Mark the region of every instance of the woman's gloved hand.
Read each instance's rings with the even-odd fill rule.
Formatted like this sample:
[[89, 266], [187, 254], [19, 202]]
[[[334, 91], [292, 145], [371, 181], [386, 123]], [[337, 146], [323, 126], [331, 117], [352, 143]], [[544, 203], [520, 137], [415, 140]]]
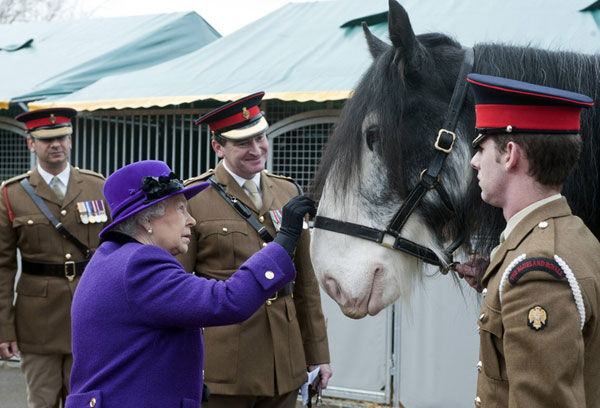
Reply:
[[273, 241], [284, 247], [288, 254], [292, 257], [298, 240], [301, 234], [304, 220], [304, 216], [308, 213], [313, 217], [316, 213], [315, 204], [313, 200], [303, 195], [294, 196], [283, 208], [282, 213], [282, 219], [280, 229]]

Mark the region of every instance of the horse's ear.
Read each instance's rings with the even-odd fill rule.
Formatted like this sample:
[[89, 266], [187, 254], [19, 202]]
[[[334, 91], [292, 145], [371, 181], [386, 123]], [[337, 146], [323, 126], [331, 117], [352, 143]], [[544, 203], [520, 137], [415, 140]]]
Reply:
[[400, 50], [403, 55], [410, 56], [413, 52], [417, 41], [414, 33], [407, 13], [403, 7], [395, 0], [389, 0], [389, 22], [388, 20], [390, 38], [394, 47]]
[[364, 22], [361, 23], [368, 45], [371, 54], [374, 59], [378, 57], [386, 51], [390, 46], [372, 34], [368, 27], [368, 25]]

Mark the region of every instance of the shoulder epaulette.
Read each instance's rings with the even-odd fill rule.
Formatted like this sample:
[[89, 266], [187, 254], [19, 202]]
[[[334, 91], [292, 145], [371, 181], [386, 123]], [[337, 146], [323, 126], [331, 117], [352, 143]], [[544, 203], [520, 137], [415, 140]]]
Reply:
[[208, 180], [207, 179], [215, 173], [214, 169], [210, 169], [204, 173], [200, 174], [202, 175], [197, 176], [187, 179], [184, 181], [184, 185], [186, 186], [195, 182]]
[[267, 176], [287, 181], [295, 185], [297, 189], [299, 194], [302, 194], [302, 189], [301, 187], [293, 178], [281, 175], [278, 175], [270, 173], [265, 170], [264, 172]]
[[290, 177], [287, 176], [274, 174], [264, 170], [264, 174], [268, 175], [267, 176], [276, 178], [286, 180], [292, 182], [294, 182], [294, 180]]
[[2, 182], [1, 188], [2, 187], [3, 187], [13, 183], [27, 177], [31, 174], [31, 171], [28, 171], [28, 172], [15, 176]]
[[84, 169], [78, 168], [80, 167], [75, 167], [80, 173], [97, 177], [103, 179], [101, 180], [105, 180], [105, 177], [101, 174], [90, 170]]

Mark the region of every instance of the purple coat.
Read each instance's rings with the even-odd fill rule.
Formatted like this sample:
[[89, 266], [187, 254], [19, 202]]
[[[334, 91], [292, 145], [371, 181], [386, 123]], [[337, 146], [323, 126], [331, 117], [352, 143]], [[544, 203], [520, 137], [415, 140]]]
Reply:
[[295, 277], [295, 269], [289, 256], [280, 245], [272, 243], [248, 259], [232, 277], [225, 281], [209, 280], [186, 273], [180, 263], [166, 251], [158, 247], [134, 242], [120, 242], [106, 241], [100, 246], [88, 265], [76, 291], [72, 306], [72, 344], [74, 361], [71, 376], [71, 392], [66, 403], [67, 408], [89, 407], [94, 397], [96, 408], [116, 407], [200, 407], [202, 394], [203, 344], [201, 327], [234, 324], [247, 319], [274, 293]]

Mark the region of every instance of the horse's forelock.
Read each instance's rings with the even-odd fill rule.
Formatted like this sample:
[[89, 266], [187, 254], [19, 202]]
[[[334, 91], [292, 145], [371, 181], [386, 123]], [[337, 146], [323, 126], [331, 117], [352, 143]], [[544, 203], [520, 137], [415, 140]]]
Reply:
[[356, 89], [353, 96], [346, 102], [337, 125], [329, 139], [318, 170], [314, 180], [311, 192], [317, 199], [320, 195], [328, 176], [335, 172], [336, 192], [343, 196], [347, 191], [351, 182], [357, 178], [358, 165], [362, 152], [363, 123], [369, 114], [373, 114], [382, 121], [385, 128], [394, 128], [393, 124], [397, 124], [398, 112], [401, 112], [403, 92], [397, 69], [393, 64], [394, 51], [391, 47], [374, 60], [371, 66], [363, 76]]
[[[417, 48], [422, 48], [421, 54], [417, 59], [414, 52], [410, 57], [416, 60], [408, 60], [409, 56], [402, 54], [402, 50], [391, 47], [376, 58], [369, 69], [363, 76], [352, 97], [345, 105], [340, 118], [339, 123], [329, 141], [313, 184], [312, 194], [318, 198], [329, 174], [333, 172], [336, 176], [336, 192], [343, 196], [352, 182], [357, 177], [358, 165], [361, 155], [362, 124], [368, 114], [375, 113], [379, 121], [378, 125], [380, 130], [381, 155], [386, 168], [381, 170], [388, 172], [389, 188], [404, 196], [408, 188], [407, 179], [402, 172], [403, 155], [400, 141], [405, 137], [411, 138], [411, 131], [406, 136], [402, 134], [407, 87], [429, 86], [435, 95], [437, 88], [445, 88], [449, 93], [454, 86], [455, 76], [446, 84], [447, 75], [440, 75], [434, 71], [435, 66], [448, 59], [456, 60], [461, 52], [460, 44], [443, 34], [432, 33], [418, 36]], [[431, 106], [426, 108], [431, 101], [422, 101], [423, 111], [433, 118], [439, 118], [439, 112]], [[445, 103], [447, 98], [445, 94], [437, 97]], [[420, 133], [415, 129], [414, 134]]]

